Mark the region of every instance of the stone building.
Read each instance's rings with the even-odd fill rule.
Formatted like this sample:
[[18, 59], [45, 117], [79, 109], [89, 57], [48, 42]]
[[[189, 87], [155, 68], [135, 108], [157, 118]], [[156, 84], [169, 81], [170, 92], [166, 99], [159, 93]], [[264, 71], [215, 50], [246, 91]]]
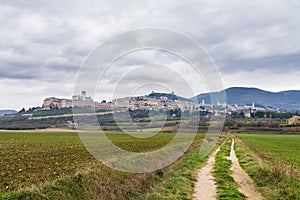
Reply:
[[65, 108], [72, 107], [72, 100], [66, 99], [62, 99], [54, 97], [50, 97], [45, 99], [44, 100], [42, 107], [42, 108], [47, 109], [59, 108], [59, 109], [61, 108]]
[[295, 115], [291, 118], [287, 119], [287, 124], [290, 125], [300, 125], [300, 116], [297, 116]]
[[91, 108], [95, 108], [95, 104], [96, 104], [91, 97], [87, 97], [85, 91], [83, 91], [82, 90], [81, 95], [75, 95], [72, 97], [72, 101], [71, 99], [65, 99], [61, 98], [51, 97], [44, 99], [44, 101], [42, 107], [44, 109], [48, 109], [59, 108], [57, 109], [73, 107]]
[[82, 90], [81, 95], [76, 95], [72, 96], [73, 106], [74, 107], [78, 107], [91, 108], [95, 108], [95, 103], [91, 97], [87, 97], [85, 91], [83, 91]]

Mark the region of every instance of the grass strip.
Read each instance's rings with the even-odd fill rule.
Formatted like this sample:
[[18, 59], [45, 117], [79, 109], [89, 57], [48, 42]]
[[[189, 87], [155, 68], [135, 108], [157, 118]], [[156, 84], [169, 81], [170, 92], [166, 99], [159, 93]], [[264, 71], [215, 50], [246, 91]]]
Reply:
[[214, 169], [214, 174], [215, 180], [217, 184], [217, 199], [227, 200], [237, 199], [242, 200], [247, 198], [243, 195], [243, 194], [238, 191], [237, 186], [234, 180], [231, 176], [231, 170], [230, 170], [232, 163], [227, 157], [229, 157], [230, 153], [231, 143], [231, 137], [227, 136], [226, 140], [222, 146], [221, 145], [220, 150], [217, 154], [216, 157], [216, 161]]

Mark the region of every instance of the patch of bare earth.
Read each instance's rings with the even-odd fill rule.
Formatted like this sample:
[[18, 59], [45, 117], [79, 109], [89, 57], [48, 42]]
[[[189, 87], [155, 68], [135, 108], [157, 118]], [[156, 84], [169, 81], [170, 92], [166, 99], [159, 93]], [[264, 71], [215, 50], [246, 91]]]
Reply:
[[231, 175], [236, 183], [237, 183], [238, 187], [237, 189], [242, 193], [250, 200], [262, 200], [264, 199], [258, 191], [257, 193], [257, 191], [254, 184], [252, 180], [249, 176], [241, 167], [236, 156], [234, 148], [234, 139], [232, 139], [231, 150], [229, 158], [232, 162], [231, 171], [232, 169], [232, 175]]
[[198, 171], [198, 176], [196, 184], [195, 182], [195, 187], [193, 197], [194, 200], [215, 200], [216, 198], [217, 188], [213, 175], [213, 170], [215, 162], [215, 159], [216, 155], [220, 149], [220, 146], [209, 158], [204, 166]]

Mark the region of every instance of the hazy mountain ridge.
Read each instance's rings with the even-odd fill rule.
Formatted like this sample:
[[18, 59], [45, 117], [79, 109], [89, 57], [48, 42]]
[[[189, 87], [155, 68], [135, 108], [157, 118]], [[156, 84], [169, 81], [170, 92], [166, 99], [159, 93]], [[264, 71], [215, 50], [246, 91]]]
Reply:
[[[272, 92], [263, 90], [256, 88], [237, 87], [233, 87], [225, 90], [226, 94], [227, 104], [250, 105], [254, 102], [257, 105], [268, 107], [277, 108], [284, 110], [293, 111], [300, 110], [300, 91], [296, 90], [285, 91], [279, 92]], [[210, 97], [210, 93], [204, 93], [196, 96], [198, 102], [204, 101], [209, 104], [211, 101]], [[219, 94], [221, 92], [214, 92], [213, 95]], [[219, 102], [222, 103], [224, 102]]]
[[14, 114], [18, 112], [15, 110], [0, 110], [0, 116], [4, 116], [6, 114]]

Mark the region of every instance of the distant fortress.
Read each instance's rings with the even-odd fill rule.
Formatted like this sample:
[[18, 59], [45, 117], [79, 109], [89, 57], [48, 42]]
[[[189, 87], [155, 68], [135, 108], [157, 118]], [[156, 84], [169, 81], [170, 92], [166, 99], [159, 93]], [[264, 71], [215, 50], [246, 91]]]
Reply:
[[110, 110], [111, 108], [111, 102], [107, 103], [104, 101], [100, 103], [95, 101], [90, 97], [87, 97], [86, 95], [86, 91], [82, 91], [81, 94], [82, 95], [76, 95], [72, 96], [72, 100], [70, 99], [59, 98], [53, 97], [49, 97], [45, 99], [44, 99], [42, 107], [42, 108], [46, 110], [49, 109], [59, 108], [57, 109], [74, 107], [90, 108], [98, 110]]

